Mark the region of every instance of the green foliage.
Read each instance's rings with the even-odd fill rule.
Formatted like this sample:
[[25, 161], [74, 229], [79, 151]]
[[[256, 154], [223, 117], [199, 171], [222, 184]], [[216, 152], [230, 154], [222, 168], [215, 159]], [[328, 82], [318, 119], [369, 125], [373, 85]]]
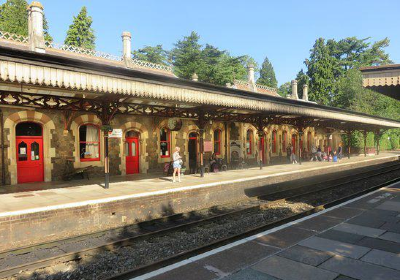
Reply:
[[309, 85], [309, 79], [308, 75], [304, 73], [303, 69], [301, 69], [298, 73], [296, 77], [297, 83], [298, 81], [298, 94], [299, 98], [303, 99], [303, 86], [306, 85], [304, 84]]
[[268, 57], [266, 57], [261, 67], [260, 73], [260, 77], [258, 78], [257, 83], [260, 84], [275, 88], [276, 88], [278, 83], [276, 78], [274, 70], [272, 64], [269, 60]]
[[[28, 36], [28, 14], [27, 9], [28, 5], [27, 1], [23, 0], [7, 0], [4, 4], [0, 5], [0, 30], [24, 36]], [[48, 23], [45, 16], [44, 19], [43, 26], [44, 32], [44, 36], [45, 40], [49, 41], [53, 40], [49, 33], [48, 28]]]
[[198, 75], [199, 81], [220, 85], [224, 85], [227, 83], [232, 83], [234, 79], [246, 79], [246, 67], [248, 63], [252, 63], [257, 66], [254, 60], [248, 56], [241, 56], [235, 57], [230, 55], [227, 51], [218, 49], [218, 48], [208, 44], [204, 48], [199, 42], [200, 37], [196, 32], [192, 32], [189, 36], [185, 36], [183, 40], [179, 40], [171, 52], [172, 63], [174, 66], [174, 70], [176, 75], [181, 78], [190, 79], [195, 72]]
[[283, 84], [278, 88], [278, 94], [283, 97], [286, 98], [292, 94], [291, 82], [287, 82]]
[[27, 11], [28, 3], [24, 0], [8, 0], [1, 6], [0, 11], [0, 30], [25, 36], [29, 35], [28, 34], [28, 15]]
[[[384, 48], [390, 44], [388, 38], [372, 43], [367, 41], [371, 38], [359, 39], [355, 37], [349, 37], [338, 41], [331, 39], [326, 41], [322, 38], [317, 39], [313, 47], [310, 51], [310, 58], [305, 60], [307, 68], [307, 74], [310, 78], [310, 99], [325, 105], [338, 106], [344, 108], [348, 108], [349, 104], [343, 96], [340, 96], [343, 85], [347, 80], [348, 72], [353, 69], [357, 69], [362, 66], [378, 65], [391, 63], [388, 54], [385, 53]], [[355, 77], [350, 78], [355, 82]]]
[[325, 43], [325, 41], [322, 37], [316, 40], [316, 41], [311, 52], [310, 59], [306, 59], [305, 63], [308, 68], [307, 74], [310, 78], [310, 88], [309, 99], [318, 103], [326, 105], [330, 103], [331, 98], [336, 89], [336, 80], [335, 73], [339, 67], [338, 62], [331, 54], [328, 47]]
[[175, 45], [171, 52], [171, 57], [173, 62], [175, 74], [181, 78], [190, 79], [193, 73], [199, 72], [201, 61], [201, 46], [199, 43], [200, 36], [197, 33], [193, 31], [189, 36], [185, 36], [183, 40], [179, 40]]
[[146, 61], [158, 64], [165, 65], [170, 65], [171, 63], [169, 56], [169, 52], [163, 49], [162, 45], [157, 45], [154, 47], [150, 46], [146, 46], [143, 48], [132, 52], [134, 58], [139, 60]]
[[95, 38], [94, 31], [91, 26], [93, 21], [91, 17], [88, 16], [86, 7], [84, 6], [76, 17], [74, 17], [73, 22], [69, 27], [66, 38], [64, 43], [68, 45], [90, 49], [95, 49]]

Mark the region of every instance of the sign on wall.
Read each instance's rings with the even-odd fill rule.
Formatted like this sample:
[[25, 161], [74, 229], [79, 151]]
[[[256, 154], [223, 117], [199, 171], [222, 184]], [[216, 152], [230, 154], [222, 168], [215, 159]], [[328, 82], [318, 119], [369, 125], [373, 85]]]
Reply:
[[242, 142], [239, 140], [231, 140], [230, 143], [230, 149], [231, 159], [233, 160], [241, 158], [243, 156], [242, 153]]
[[204, 141], [204, 152], [212, 152], [213, 150], [213, 148], [212, 141]]
[[122, 129], [114, 129], [110, 132], [109, 133], [108, 137], [111, 138], [122, 138]]

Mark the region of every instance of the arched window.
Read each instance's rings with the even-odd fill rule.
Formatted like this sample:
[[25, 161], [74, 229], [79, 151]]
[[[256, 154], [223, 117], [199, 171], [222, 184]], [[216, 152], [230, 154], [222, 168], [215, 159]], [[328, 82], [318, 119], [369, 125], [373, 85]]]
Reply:
[[311, 137], [311, 133], [310, 130], [307, 134], [307, 148], [310, 153], [311, 149], [311, 143], [312, 145], [311, 141], [312, 143]]
[[170, 138], [171, 140], [170, 132], [169, 130], [165, 128], [161, 128], [160, 131], [160, 155], [163, 159], [164, 158], [170, 157]]
[[283, 131], [282, 136], [282, 151], [285, 151], [287, 147], [287, 132], [285, 131]]
[[100, 161], [100, 132], [99, 128], [95, 125], [91, 124], [80, 125], [79, 132], [79, 137], [80, 161]]
[[271, 144], [272, 142], [272, 153], [276, 153], [276, 142], [277, 134], [276, 130], [273, 130], [272, 135]]
[[252, 153], [252, 147], [253, 131], [250, 129], [247, 130], [246, 139], [246, 151], [247, 155], [251, 155]]
[[218, 129], [214, 131], [214, 152], [216, 155], [220, 155], [221, 153], [221, 131], [222, 130]]

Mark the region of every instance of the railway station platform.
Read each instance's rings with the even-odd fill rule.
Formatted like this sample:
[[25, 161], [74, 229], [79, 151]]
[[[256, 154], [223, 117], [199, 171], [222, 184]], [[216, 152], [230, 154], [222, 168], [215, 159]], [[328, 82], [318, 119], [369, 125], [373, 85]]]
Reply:
[[18, 186], [2, 189], [4, 193], [0, 194], [0, 252], [32, 245], [115, 228], [120, 228], [143, 221], [162, 217], [177, 213], [183, 213], [211, 207], [310, 184], [323, 180], [337, 178], [343, 174], [350, 174], [364, 168], [375, 168], [381, 164], [399, 161], [399, 153], [382, 153], [377, 156], [357, 156], [337, 162], [305, 162], [301, 165], [288, 164], [264, 167], [263, 169], [253, 168], [206, 174], [204, 178], [194, 175], [185, 175], [180, 183], [172, 183], [170, 178], [141, 175], [137, 176], [113, 177], [109, 189], [104, 189], [100, 179], [85, 181], [59, 182], [20, 185], [26, 192], [14, 192]]
[[186, 279], [197, 280], [210, 280], [214, 279], [233, 280], [349, 280], [353, 279], [366, 280], [393, 280], [400, 279], [400, 183], [396, 183], [389, 186], [336, 206], [290, 223], [235, 242], [136, 278], [138, 280], [150, 279], [155, 280], [182, 280]]

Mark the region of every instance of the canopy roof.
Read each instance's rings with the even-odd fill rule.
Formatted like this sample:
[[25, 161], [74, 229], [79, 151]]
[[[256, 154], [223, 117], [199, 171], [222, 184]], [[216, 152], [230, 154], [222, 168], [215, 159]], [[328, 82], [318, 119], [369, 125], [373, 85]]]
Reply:
[[392, 64], [388, 65], [365, 67], [360, 69], [363, 75], [363, 86], [371, 89], [378, 92], [396, 99], [400, 101], [400, 64]]
[[[2, 104], [33, 106], [40, 103], [29, 101], [28, 96], [23, 103], [14, 95], [10, 98], [6, 98], [8, 93], [43, 96], [59, 96], [67, 98], [84, 98], [88, 102], [92, 100], [115, 100], [118, 104], [117, 113], [127, 113], [135, 111], [134, 106], [141, 106], [142, 112], [149, 108], [173, 108], [176, 112], [177, 108], [190, 112], [188, 118], [200, 110], [226, 116], [231, 115], [245, 115], [269, 117], [277, 117], [281, 121], [303, 118], [321, 125], [344, 129], [350, 127], [357, 129], [400, 128], [400, 122], [392, 120], [325, 106], [299, 100], [288, 99], [249, 91], [229, 88], [177, 78], [168, 74], [151, 72], [128, 68], [121, 64], [110, 63], [103, 60], [91, 60], [62, 55], [55, 52], [39, 53], [3, 44], [0, 47], [0, 87]], [[60, 109], [69, 107], [56, 105]], [[48, 104], [46, 108], [53, 107]], [[96, 108], [101, 111], [101, 106]]]

